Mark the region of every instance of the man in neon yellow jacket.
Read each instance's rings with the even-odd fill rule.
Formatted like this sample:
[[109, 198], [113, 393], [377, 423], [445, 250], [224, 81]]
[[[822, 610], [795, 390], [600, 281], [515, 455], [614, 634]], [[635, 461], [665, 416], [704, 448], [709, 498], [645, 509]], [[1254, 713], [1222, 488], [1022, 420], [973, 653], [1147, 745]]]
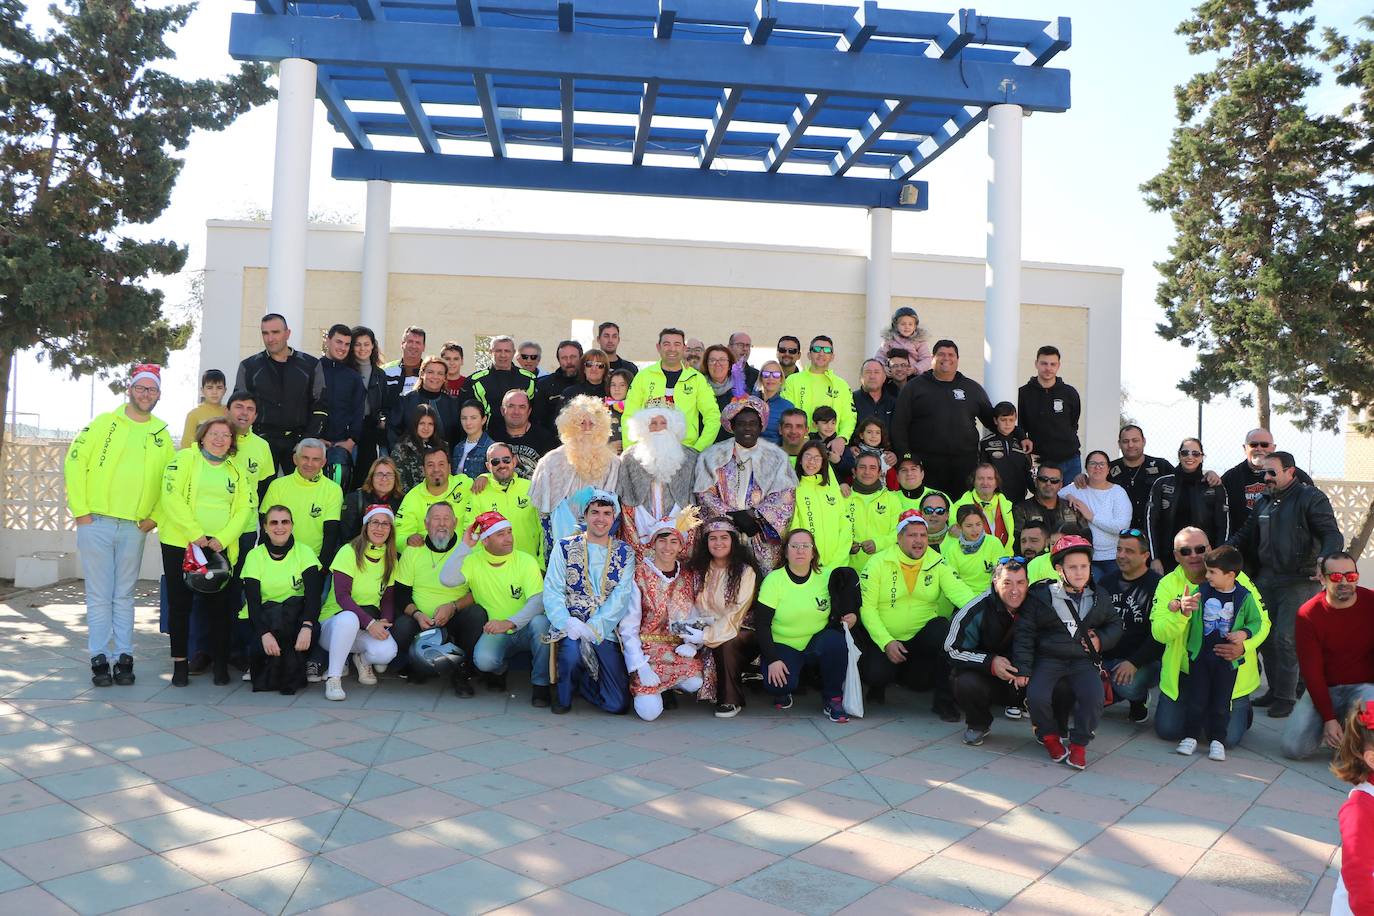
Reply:
[[851, 547], [850, 566], [861, 572], [873, 556], [896, 544], [896, 525], [900, 512], [899, 494], [883, 486], [880, 458], [876, 455], [864, 454], [857, 458], [855, 468], [855, 481], [849, 498], [853, 517], [853, 543]]
[[678, 328], [665, 328], [660, 333], [657, 348], [661, 360], [640, 370], [635, 376], [627, 396], [621, 425], [623, 446], [627, 449], [634, 443], [629, 437], [630, 425], [627, 421], [650, 400], [660, 398], [668, 400], [685, 416], [687, 432], [684, 443], [699, 452], [715, 443], [720, 427], [720, 408], [705, 376], [684, 363], [685, 333]]
[[[1196, 527], [1185, 527], [1174, 537], [1173, 547], [1178, 566], [1158, 583], [1151, 612], [1151, 630], [1155, 639], [1164, 645], [1159, 687], [1160, 693], [1155, 719], [1156, 733], [1163, 739], [1176, 742], [1184, 736], [1188, 662], [1187, 645], [1189, 614], [1201, 611], [1197, 606], [1197, 588], [1205, 579], [1204, 555], [1211, 548], [1206, 533]], [[1250, 723], [1250, 696], [1259, 686], [1260, 675], [1257, 659], [1258, 648], [1268, 636], [1271, 628], [1269, 615], [1250, 579], [1242, 572], [1236, 580], [1255, 596], [1260, 605], [1260, 627], [1240, 648], [1226, 643], [1215, 648], [1216, 653], [1227, 659], [1241, 658], [1232, 695], [1231, 714], [1224, 743], [1229, 747], [1239, 743]]]
[[829, 369], [834, 357], [833, 340], [823, 335], [812, 338], [809, 355], [810, 365], [808, 370], [795, 373], [787, 379], [781, 395], [808, 416], [809, 430], [814, 432], [817, 426], [812, 418], [817, 407], [828, 405], [835, 409], [837, 416], [836, 434], [842, 448], [853, 435], [856, 419], [852, 390], [845, 380]]
[[958, 722], [961, 714], [955, 705], [949, 679], [949, 660], [944, 648], [952, 607], [961, 607], [976, 597], [972, 589], [962, 582], [940, 552], [928, 548], [927, 522], [915, 510], [903, 512], [897, 524], [897, 544], [874, 556], [859, 575], [862, 595], [861, 618], [866, 634], [861, 640], [869, 700], [883, 704], [886, 686], [899, 677], [899, 670], [915, 658], [917, 663], [904, 670], [908, 678], [918, 670], [931, 670], [934, 681], [934, 710], [943, 721]]
[[[77, 547], [85, 581], [89, 651], [94, 685], [133, 685], [134, 590], [141, 567], [146, 533], [156, 527], [152, 517], [160, 495], [163, 471], [176, 452], [166, 423], [151, 414], [160, 397], [160, 367], [142, 364], [132, 371], [127, 404], [93, 419], [79, 434], [68, 449], [63, 468], [68, 509], [77, 525]], [[111, 641], [116, 659], [113, 676], [108, 658]]]

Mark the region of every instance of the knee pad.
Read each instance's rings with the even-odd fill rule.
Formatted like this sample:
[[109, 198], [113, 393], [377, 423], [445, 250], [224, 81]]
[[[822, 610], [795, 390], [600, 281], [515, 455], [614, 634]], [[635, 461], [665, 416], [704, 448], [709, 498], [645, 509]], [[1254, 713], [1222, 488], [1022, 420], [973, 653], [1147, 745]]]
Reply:
[[680, 680], [675, 686], [689, 693], [695, 693], [701, 689], [704, 684], [704, 679], [700, 676], [693, 676]]
[[663, 703], [660, 695], [641, 695], [633, 697], [633, 705], [636, 713], [643, 721], [654, 721], [663, 713]]

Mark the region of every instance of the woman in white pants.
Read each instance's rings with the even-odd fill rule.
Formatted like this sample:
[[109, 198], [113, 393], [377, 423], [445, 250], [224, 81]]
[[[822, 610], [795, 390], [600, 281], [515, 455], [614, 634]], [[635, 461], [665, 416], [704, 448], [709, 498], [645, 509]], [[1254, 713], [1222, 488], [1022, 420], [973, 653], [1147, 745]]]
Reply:
[[382, 671], [397, 654], [397, 646], [389, 632], [395, 616], [393, 580], [397, 562], [393, 512], [387, 505], [373, 505], [364, 513], [361, 533], [337, 553], [330, 567], [332, 587], [320, 614], [322, 643], [329, 654], [324, 693], [327, 699], [341, 701], [346, 697], [340, 682], [345, 665], [351, 653], [360, 686], [376, 685], [376, 671]]

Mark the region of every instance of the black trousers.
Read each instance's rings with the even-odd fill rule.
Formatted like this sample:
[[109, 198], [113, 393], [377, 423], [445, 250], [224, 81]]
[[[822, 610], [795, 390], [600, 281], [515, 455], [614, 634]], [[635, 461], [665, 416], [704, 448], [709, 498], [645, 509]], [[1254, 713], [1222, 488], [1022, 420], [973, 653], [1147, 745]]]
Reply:
[[[1020, 707], [1025, 699], [1025, 691], [982, 670], [960, 669], [955, 672], [951, 680], [955, 701], [964, 715], [967, 727], [983, 731], [992, 725], [995, 707]], [[1068, 720], [1074, 709], [1075, 696], [1068, 682], [1060, 681], [1052, 693], [1051, 704], [1055, 726], [1054, 733], [1063, 734], [1068, 731]]]
[[[487, 613], [481, 606], [474, 604], [455, 613], [444, 627], [450, 640], [461, 650], [470, 665], [477, 642], [488, 619]], [[410, 645], [421, 630], [418, 622], [411, 616], [398, 613], [390, 632], [397, 645], [397, 664], [402, 667], [408, 666]]]
[[970, 490], [970, 480], [977, 463], [977, 455], [976, 450], [966, 455], [938, 455], [916, 452], [922, 460], [925, 471], [924, 485], [950, 495], [950, 499], [958, 499], [954, 494], [962, 494]]
[[1054, 704], [1054, 695], [1067, 686], [1074, 698], [1072, 727], [1068, 733], [1072, 744], [1087, 745], [1091, 740], [1101, 716], [1104, 704], [1104, 691], [1100, 674], [1096, 666], [1086, 659], [1066, 660], [1045, 658], [1036, 661], [1027, 688], [1027, 702], [1037, 734], [1042, 737], [1048, 734], [1063, 734], [1061, 728], [1064, 723], [1057, 717]]
[[933, 704], [937, 710], [954, 706], [954, 697], [950, 685], [949, 660], [944, 648], [949, 629], [950, 621], [942, 617], [934, 617], [910, 638], [901, 642], [908, 652], [906, 662], [894, 663], [864, 630], [855, 634], [862, 653], [861, 664], [865, 681], [871, 688], [884, 688], [895, 681], [911, 687], [918, 687], [928, 680], [934, 688]]
[[168, 629], [172, 659], [187, 659], [192, 605], [197, 598], [209, 628], [211, 657], [217, 666], [227, 664], [229, 656], [231, 628], [241, 605], [234, 601], [241, 593], [236, 579], [219, 592], [212, 594], [195, 593], [185, 585], [182, 567], [186, 548], [161, 544], [161, 549], [168, 604]]

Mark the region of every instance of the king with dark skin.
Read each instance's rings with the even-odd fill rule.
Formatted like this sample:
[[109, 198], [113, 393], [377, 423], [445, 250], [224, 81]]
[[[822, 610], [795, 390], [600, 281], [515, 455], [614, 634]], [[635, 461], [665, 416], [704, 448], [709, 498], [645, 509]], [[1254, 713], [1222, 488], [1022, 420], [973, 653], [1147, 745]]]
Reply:
[[[760, 416], [752, 409], [742, 409], [734, 418], [731, 425], [731, 430], [737, 446], [746, 449], [751, 449], [757, 446], [763, 430], [763, 424]], [[757, 509], [742, 509], [729, 514], [745, 536], [752, 536], [760, 531], [762, 518]]]

